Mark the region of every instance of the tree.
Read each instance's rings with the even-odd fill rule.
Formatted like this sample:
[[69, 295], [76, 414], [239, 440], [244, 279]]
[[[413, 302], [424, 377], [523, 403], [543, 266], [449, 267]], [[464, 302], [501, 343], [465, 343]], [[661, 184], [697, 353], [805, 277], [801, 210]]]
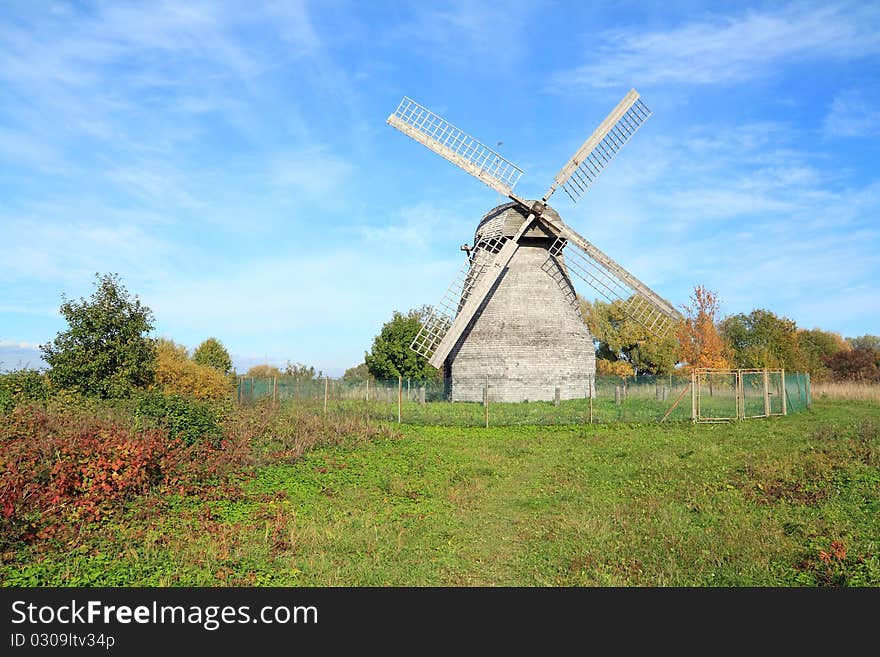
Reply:
[[392, 319], [385, 323], [380, 332], [374, 339], [371, 351], [365, 354], [365, 363], [371, 376], [377, 379], [396, 379], [400, 376], [417, 380], [435, 379], [439, 372], [429, 364], [427, 359], [411, 350], [410, 346], [421, 327], [421, 319], [424, 309], [410, 310], [406, 315], [394, 310]]
[[691, 296], [691, 304], [682, 306], [686, 319], [678, 326], [679, 355], [678, 359], [689, 368], [725, 368], [730, 366], [726, 353], [726, 346], [716, 327], [716, 318], [719, 308], [718, 294], [701, 285], [696, 285]]
[[345, 370], [342, 378], [346, 381], [359, 382], [368, 380], [370, 376], [369, 370], [365, 362]]
[[880, 350], [868, 348], [856, 348], [851, 350], [842, 350], [825, 359], [825, 364], [834, 374], [834, 379], [846, 381], [875, 382], [880, 381]]
[[155, 369], [155, 341], [147, 335], [153, 328], [153, 312], [140, 302], [136, 294], [133, 299], [116, 274], [96, 275], [95, 290], [90, 300], [70, 301], [63, 295], [60, 310], [68, 324], [68, 329], [58, 333], [54, 341], [40, 346], [44, 361], [50, 366], [49, 377], [55, 387], [75, 390], [87, 395], [104, 398], [129, 396], [136, 388], [146, 388], [153, 380]]
[[203, 400], [221, 400], [230, 396], [232, 391], [231, 381], [229, 377], [216, 369], [207, 365], [203, 365], [189, 359], [185, 347], [167, 339], [159, 339], [156, 348], [156, 363], [155, 386], [166, 395], [184, 395]]
[[851, 350], [850, 344], [838, 334], [824, 331], [816, 328], [811, 330], [798, 330], [797, 335], [798, 346], [802, 365], [811, 376], [814, 381], [826, 380], [832, 377], [833, 373], [827, 365], [827, 360], [838, 352]]
[[261, 364], [250, 367], [246, 372], [245, 376], [257, 378], [264, 378], [283, 375], [281, 371], [277, 367], [266, 364]]
[[612, 361], [625, 361], [638, 374], [668, 375], [672, 372], [677, 361], [678, 344], [675, 335], [668, 335], [664, 338], [659, 338], [629, 316], [625, 310], [624, 301], [616, 301], [609, 303], [598, 300], [591, 303], [579, 297], [581, 311], [594, 338], [599, 343], [596, 352], [597, 358]]
[[287, 361], [284, 371], [284, 376], [292, 377], [296, 380], [304, 381], [321, 379], [325, 376], [321, 370], [316, 371], [313, 366], [309, 366], [299, 363], [292, 363], [291, 361]]
[[232, 370], [232, 361], [228, 352], [219, 340], [213, 337], [209, 337], [199, 345], [193, 353], [192, 360], [197, 364], [211, 367], [225, 375], [229, 375]]
[[635, 374], [633, 366], [626, 361], [622, 360], [613, 361], [602, 358], [596, 358], [596, 374], [602, 376], [617, 376], [622, 378], [631, 377]]
[[735, 367], [743, 368], [783, 368], [794, 371], [803, 368], [803, 362], [798, 346], [796, 322], [784, 317], [780, 318], [768, 310], [757, 309], [746, 315], [742, 313], [725, 318], [720, 325], [721, 333], [731, 351]]
[[865, 335], [846, 339], [852, 348], [853, 349], [872, 349], [880, 352], [880, 336], [867, 334]]

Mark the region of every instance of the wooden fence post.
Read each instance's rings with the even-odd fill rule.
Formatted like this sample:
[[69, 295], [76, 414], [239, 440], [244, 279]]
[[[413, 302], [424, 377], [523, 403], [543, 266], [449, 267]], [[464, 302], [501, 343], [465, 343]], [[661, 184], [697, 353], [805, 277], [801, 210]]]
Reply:
[[595, 381], [594, 377], [590, 376], [588, 379], [589, 409], [589, 421], [591, 425], [593, 422], [593, 400]]
[[782, 413], [784, 416], [787, 415], [786, 389], [785, 382], [785, 371], [783, 367], [780, 373], [781, 380], [782, 398]]
[[327, 412], [328, 394], [328, 390], [329, 384], [327, 375], [325, 375], [324, 398], [324, 402], [323, 409], [325, 416]]
[[764, 368], [763, 373], [764, 402], [764, 414], [766, 417], [770, 417], [771, 408], [770, 401], [769, 378], [769, 372], [767, 368]]
[[398, 394], [397, 398], [398, 414], [398, 424], [402, 423], [401, 422], [401, 417], [402, 395], [402, 377], [400, 374], [398, 377]]
[[557, 408], [560, 404], [561, 392], [560, 387], [555, 387], [554, 396], [554, 404]]
[[273, 376], [273, 396], [272, 400], [274, 406], [277, 402], [277, 376]]
[[484, 418], [485, 428], [489, 428], [489, 377], [490, 376], [486, 375], [486, 382], [484, 388]]

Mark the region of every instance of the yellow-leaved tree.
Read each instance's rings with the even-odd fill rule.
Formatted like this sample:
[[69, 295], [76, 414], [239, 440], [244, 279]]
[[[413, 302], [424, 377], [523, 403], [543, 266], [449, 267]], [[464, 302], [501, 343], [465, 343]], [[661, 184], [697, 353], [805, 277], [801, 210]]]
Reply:
[[615, 361], [602, 358], [596, 358], [596, 374], [602, 376], [618, 376], [622, 378], [634, 377], [634, 368], [629, 362], [621, 360]]
[[719, 308], [718, 294], [701, 285], [696, 285], [691, 296], [691, 305], [682, 306], [686, 318], [678, 326], [678, 336], [680, 348], [678, 360], [683, 363], [687, 369], [700, 368], [729, 368], [726, 345], [716, 328], [716, 318]]
[[159, 339], [156, 348], [156, 369], [154, 386], [167, 394], [187, 395], [203, 400], [220, 400], [229, 397], [232, 392], [232, 382], [230, 377], [207, 365], [201, 365], [189, 359], [186, 348], [167, 339]]

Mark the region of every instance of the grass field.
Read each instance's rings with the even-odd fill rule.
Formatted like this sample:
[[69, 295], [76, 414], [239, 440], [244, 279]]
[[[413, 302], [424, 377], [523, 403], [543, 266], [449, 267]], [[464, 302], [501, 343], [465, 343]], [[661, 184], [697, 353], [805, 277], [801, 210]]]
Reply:
[[695, 426], [687, 422], [577, 426], [450, 427], [401, 425], [397, 437], [319, 448], [289, 462], [272, 463], [247, 476], [209, 486], [186, 496], [154, 493], [130, 503], [122, 516], [108, 518], [73, 543], [23, 548], [3, 555], [0, 575], [5, 585], [181, 586], [186, 585], [385, 586], [390, 585], [513, 586], [880, 586], [880, 405], [871, 402], [816, 400], [811, 411], [790, 416], [728, 424]]

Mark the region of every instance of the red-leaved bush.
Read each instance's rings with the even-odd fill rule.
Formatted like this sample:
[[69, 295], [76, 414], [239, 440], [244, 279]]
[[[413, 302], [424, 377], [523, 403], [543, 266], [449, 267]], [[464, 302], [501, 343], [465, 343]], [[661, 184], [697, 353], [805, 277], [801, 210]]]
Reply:
[[118, 419], [52, 411], [40, 406], [20, 406], [0, 421], [0, 545], [21, 539], [50, 536], [63, 526], [72, 527], [98, 520], [130, 497], [144, 492], [156, 484], [170, 482], [179, 477], [184, 451], [182, 444], [159, 429], [134, 430]]
[[396, 435], [393, 431], [358, 417], [327, 415], [265, 404], [237, 408], [226, 421], [221, 440], [186, 441], [169, 435], [166, 429], [140, 420], [128, 409], [78, 398], [19, 406], [7, 415], [0, 414], [0, 549], [17, 542], [54, 537], [67, 539], [121, 509], [126, 501], [156, 488], [177, 494], [197, 494], [207, 489], [228, 491], [229, 474], [244, 475], [268, 463], [294, 461], [316, 446], [339, 444], [350, 440], [365, 441]]

